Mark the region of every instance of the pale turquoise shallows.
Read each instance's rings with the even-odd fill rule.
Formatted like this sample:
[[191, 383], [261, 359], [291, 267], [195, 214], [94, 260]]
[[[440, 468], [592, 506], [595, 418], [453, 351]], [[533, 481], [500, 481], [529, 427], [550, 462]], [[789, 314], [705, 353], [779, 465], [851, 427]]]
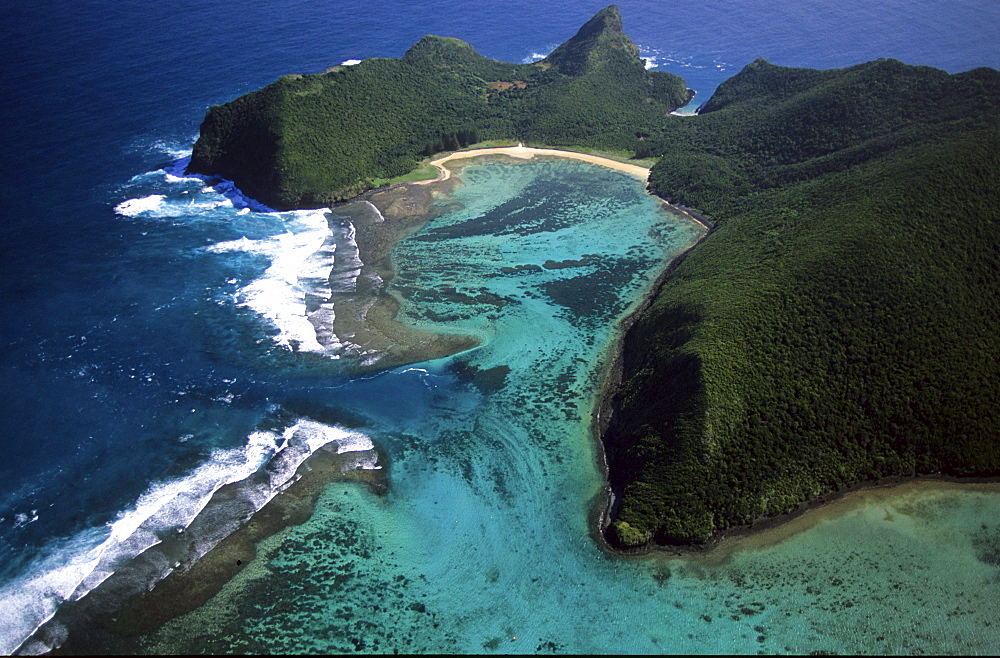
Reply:
[[591, 431], [591, 413], [615, 325], [644, 294], [670, 257], [693, 243], [703, 229], [643, 192], [641, 181], [621, 173], [567, 159], [544, 159], [521, 163], [477, 161], [465, 167], [453, 197], [439, 199], [449, 211], [397, 247], [395, 288], [408, 323], [477, 336], [483, 344], [471, 352], [358, 380], [331, 392], [329, 404], [367, 419], [366, 429], [388, 456], [390, 491], [380, 498], [359, 485], [331, 484], [309, 522], [276, 535], [261, 545], [258, 558], [207, 605], [165, 627], [147, 648], [154, 651], [319, 652], [670, 652], [993, 652], [1000, 649], [998, 494], [984, 490], [923, 488], [857, 505], [767, 547], [749, 545], [723, 559], [624, 558], [602, 553], [590, 534], [589, 510], [604, 484]]

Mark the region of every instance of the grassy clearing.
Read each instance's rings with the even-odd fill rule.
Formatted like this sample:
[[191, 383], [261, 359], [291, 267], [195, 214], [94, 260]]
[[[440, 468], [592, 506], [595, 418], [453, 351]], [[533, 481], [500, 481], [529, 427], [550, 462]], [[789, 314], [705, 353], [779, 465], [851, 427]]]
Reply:
[[524, 145], [539, 148], [544, 148], [577, 152], [604, 158], [627, 164], [650, 168], [660, 159], [659, 157], [635, 158], [635, 151], [624, 149], [604, 149], [578, 145], [552, 145], [531, 142]]
[[403, 175], [391, 178], [377, 178], [373, 180], [373, 187], [379, 187], [400, 183], [428, 180], [436, 178], [438, 174], [437, 168], [428, 163], [423, 163], [411, 172]]

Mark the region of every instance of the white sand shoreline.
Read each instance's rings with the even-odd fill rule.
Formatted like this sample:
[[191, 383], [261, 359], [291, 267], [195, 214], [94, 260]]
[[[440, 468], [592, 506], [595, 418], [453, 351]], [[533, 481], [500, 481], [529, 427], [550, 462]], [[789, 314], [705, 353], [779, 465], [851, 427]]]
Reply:
[[[446, 156], [434, 160], [429, 163], [439, 169], [437, 178], [414, 182], [418, 184], [426, 184], [448, 180], [451, 176], [451, 171], [443, 164], [453, 160], [490, 155], [503, 155], [523, 159], [531, 159], [537, 156], [553, 156], [574, 159], [609, 168], [641, 178], [644, 182], [648, 180], [650, 169], [636, 165], [621, 162], [608, 158], [574, 151], [554, 149], [527, 147], [520, 144], [515, 147], [502, 147], [475, 149], [454, 152]], [[661, 199], [663, 203], [697, 223], [707, 230], [711, 230], [709, 226], [688, 212]]]
[[647, 168], [616, 161], [611, 159], [573, 151], [527, 147], [520, 145], [516, 147], [499, 147], [458, 151], [444, 157], [429, 162], [439, 170], [439, 178], [420, 182], [427, 183], [450, 179], [451, 172], [442, 164], [451, 160], [489, 155], [506, 155], [517, 158], [530, 159], [537, 155], [562, 157], [580, 160], [607, 167], [639, 177], [647, 180], [650, 170]]

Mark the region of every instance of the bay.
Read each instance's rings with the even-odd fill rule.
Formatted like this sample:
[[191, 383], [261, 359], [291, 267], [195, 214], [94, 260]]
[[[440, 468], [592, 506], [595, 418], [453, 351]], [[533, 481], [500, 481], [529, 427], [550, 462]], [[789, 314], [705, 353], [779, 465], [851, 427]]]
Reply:
[[[262, 430], [294, 427], [293, 407], [332, 403], [386, 435], [423, 429], [432, 388], [419, 370], [356, 383], [287, 367], [272, 339], [275, 330], [239, 301], [240, 292], [271, 266], [268, 253], [212, 252], [208, 248], [230, 240], [266, 241], [289, 230], [308, 232], [309, 218], [245, 213], [196, 181], [170, 181], [160, 168], [188, 153], [205, 108], [261, 86], [285, 73], [318, 71], [350, 58], [399, 55], [426, 32], [464, 38], [485, 55], [514, 62], [535, 58], [570, 36], [603, 3], [389, 3], [376, 10], [359, 3], [284, 2], [219, 5], [186, 1], [163, 6], [85, 2], [62, 6], [14, 1], [0, 43], [4, 59], [5, 118], [0, 128], [9, 156], [0, 162], [3, 340], [0, 434], [6, 457], [0, 468], [0, 584], [5, 612], [28, 611], [1, 634], [9, 651], [67, 587], [58, 575], [71, 555], [82, 555], [105, 540], [113, 527], [163, 484], [182, 482], [226, 454], [259, 459], [247, 438]], [[830, 67], [886, 56], [956, 71], [1000, 64], [993, 28], [1000, 18], [994, 2], [903, 3], [876, 7], [861, 3], [663, 3], [621, 2], [625, 29], [653, 62], [686, 78], [704, 101], [717, 84], [757, 56], [788, 66]], [[720, 644], [675, 630], [701, 618], [680, 616], [671, 598], [638, 612], [630, 596], [614, 589], [579, 619], [623, 625], [602, 643], [573, 644], [565, 638], [585, 635], [580, 627], [531, 622], [537, 640], [565, 647], [646, 650], [651, 646], [635, 628], [658, 628], [691, 650], [756, 650], [753, 630], [718, 630]], [[582, 583], [623, 582], [645, 593], [655, 567], [634, 568], [595, 552], [587, 533], [588, 498], [600, 484], [592, 446], [580, 430], [560, 441], [576, 446], [581, 487], [543, 510], [564, 522], [569, 543], [584, 557], [555, 571]], [[984, 588], [990, 576], [975, 558], [978, 526], [995, 527], [995, 505], [967, 515], [956, 553], [970, 557], [960, 591]], [[449, 646], [468, 651], [506, 635], [496, 623], [488, 632], [470, 632]], [[537, 588], [509, 601], [506, 610], [532, 606], [540, 618], [566, 608], [540, 604]], [[396, 496], [439, 486], [391, 469]], [[375, 532], [379, 499], [356, 509], [359, 532]], [[607, 622], [616, 601], [637, 622]], [[943, 630], [933, 645], [944, 651], [972, 651], [967, 645], [945, 643]], [[122, 202], [145, 199], [147, 211], [115, 212]], [[410, 287], [443, 286], [444, 282], [414, 274]], [[490, 334], [470, 318], [454, 325], [477, 335]], [[523, 331], [500, 339], [528, 350]], [[469, 617], [452, 603], [443, 608], [453, 620]], [[525, 464], [514, 471], [532, 482], [537, 472]], [[715, 623], [728, 612], [721, 606], [705, 612]], [[828, 628], [803, 649], [840, 632]], [[369, 500], [357, 486], [345, 498]], [[606, 565], [607, 572], [593, 573], [585, 564]], [[976, 605], [985, 612], [996, 609], [989, 599]], [[788, 629], [764, 634], [768, 638], [795, 633]], [[497, 538], [496, 556], [510, 547]], [[497, 575], [498, 588], [513, 577]]]

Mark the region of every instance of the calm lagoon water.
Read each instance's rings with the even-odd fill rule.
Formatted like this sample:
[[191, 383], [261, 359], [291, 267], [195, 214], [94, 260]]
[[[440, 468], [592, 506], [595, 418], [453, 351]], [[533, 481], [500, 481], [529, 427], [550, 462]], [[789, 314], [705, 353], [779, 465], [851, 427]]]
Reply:
[[[629, 177], [567, 160], [469, 165], [446, 214], [398, 247], [396, 286], [407, 322], [480, 337], [483, 346], [461, 356], [356, 378], [338, 368], [339, 346], [318, 341], [305, 317], [335, 285], [353, 285], [353, 232], [345, 217], [319, 212], [267, 213], [248, 200], [180, 174], [176, 163], [189, 153], [205, 109], [292, 72], [314, 72], [348, 59], [400, 55], [425, 32], [461, 37], [492, 58], [530, 62], [567, 38], [604, 3], [383, 3], [378, 11], [355, 2], [118, 4], [86, 1], [58, 7], [14, 0], [3, 31], [5, 117], [0, 129], [9, 156], [0, 160], [2, 390], [0, 399], [0, 651], [10, 652], [66, 598], [95, 586], [126, 559], [185, 525], [217, 488], [258, 472], [239, 503], [257, 507], [285, 485], [296, 463], [323, 443], [357, 456], [357, 467], [383, 466], [389, 490], [380, 497], [361, 484], [332, 484], [309, 521], [266, 540], [255, 559], [207, 605], [143, 640], [146, 650], [605, 652], [997, 652], [998, 494], [978, 488], [917, 488], [834, 511], [779, 542], [749, 543], [718, 560], [624, 559], [603, 554], [590, 537], [587, 512], [603, 486], [589, 426], [592, 399], [613, 324], [641, 294], [667, 257], [692, 239], [697, 228], [669, 216]], [[789, 66], [841, 67], [882, 56], [958, 71], [1000, 64], [1000, 5], [982, 1], [874, 5], [859, 2], [661, 3], [620, 2], [625, 27], [651, 63], [685, 77], [703, 102], [718, 84], [758, 56]], [[500, 268], [548, 262], [582, 261], [573, 267], [505, 272]], [[202, 534], [184, 549], [195, 555], [219, 538]], [[258, 470], [279, 451], [281, 468]], [[291, 353], [292, 342], [315, 353]]]

